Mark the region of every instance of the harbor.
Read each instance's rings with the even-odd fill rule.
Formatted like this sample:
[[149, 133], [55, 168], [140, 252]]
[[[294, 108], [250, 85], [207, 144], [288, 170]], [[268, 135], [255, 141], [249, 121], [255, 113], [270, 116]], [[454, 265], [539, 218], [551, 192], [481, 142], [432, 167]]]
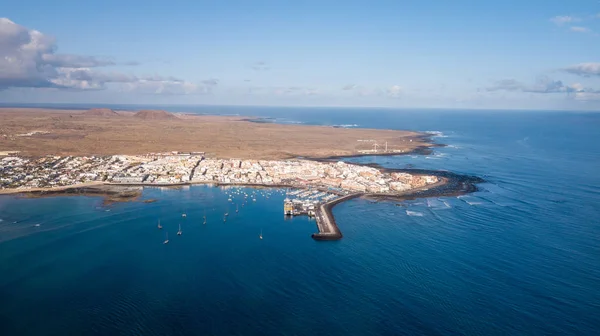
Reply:
[[[283, 204], [284, 215], [293, 217], [305, 215], [315, 219], [318, 231], [310, 236], [316, 240], [340, 240], [343, 236], [336, 222], [332, 211], [335, 206], [345, 201], [360, 197], [364, 197], [375, 200], [386, 200], [403, 201], [423, 197], [454, 196], [473, 192], [477, 190], [476, 183], [483, 183], [482, 179], [472, 176], [461, 175], [443, 171], [412, 170], [421, 174], [428, 174], [437, 178], [439, 182], [415, 188], [394, 194], [355, 192], [330, 188], [323, 188], [297, 189], [291, 192], [287, 192]], [[400, 173], [403, 170], [395, 170]]]
[[315, 219], [318, 231], [310, 236], [316, 240], [339, 240], [343, 236], [335, 221], [332, 211], [333, 207], [342, 202], [361, 196], [363, 193], [350, 193], [336, 190], [300, 189], [288, 193], [284, 201], [284, 216], [298, 216], [305, 215]]

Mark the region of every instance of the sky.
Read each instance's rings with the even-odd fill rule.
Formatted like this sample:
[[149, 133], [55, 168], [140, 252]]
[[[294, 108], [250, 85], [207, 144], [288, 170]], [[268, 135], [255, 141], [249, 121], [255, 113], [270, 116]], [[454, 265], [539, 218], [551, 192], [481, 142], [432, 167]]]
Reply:
[[469, 1], [465, 0], [393, 1], [314, 0], [296, 1], [229, 0], [197, 1], [72, 1], [22, 0], [3, 3], [0, 15], [0, 103], [168, 104], [435, 108], [600, 110], [600, 0]]

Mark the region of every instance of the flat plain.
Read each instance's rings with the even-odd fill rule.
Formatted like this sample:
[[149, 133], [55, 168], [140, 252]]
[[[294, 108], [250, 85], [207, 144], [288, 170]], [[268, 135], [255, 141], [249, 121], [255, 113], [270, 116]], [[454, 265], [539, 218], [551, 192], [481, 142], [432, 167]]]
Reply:
[[406, 152], [419, 148], [432, 146], [422, 134], [410, 131], [349, 128], [338, 128], [327, 126], [291, 125], [251, 122], [245, 117], [194, 115], [179, 113], [172, 114], [161, 111], [141, 111], [60, 110], [29, 108], [0, 108], [0, 151], [18, 151], [25, 156], [62, 155], [90, 155], [141, 154], [172, 151], [201, 151], [212, 157], [250, 159], [283, 159], [299, 157], [325, 158], [323, 157], [358, 155], [359, 151], [370, 150], [377, 144], [380, 154], [384, 150], [386, 142], [389, 151]]

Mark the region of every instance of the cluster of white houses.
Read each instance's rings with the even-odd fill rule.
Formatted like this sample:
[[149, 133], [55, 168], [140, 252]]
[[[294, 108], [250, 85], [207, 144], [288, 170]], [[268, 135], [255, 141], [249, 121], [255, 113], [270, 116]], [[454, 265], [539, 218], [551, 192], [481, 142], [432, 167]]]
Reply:
[[323, 187], [352, 192], [389, 193], [396, 193], [438, 182], [438, 177], [434, 176], [413, 175], [406, 173], [387, 173], [375, 168], [338, 162], [320, 162], [305, 160], [287, 160], [283, 161], [220, 159], [205, 158], [203, 153], [153, 153], [146, 155], [129, 155], [68, 157], [50, 156], [34, 159], [11, 156], [0, 159], [0, 188], [25, 189], [75, 185], [93, 181], [118, 184], [162, 185], [188, 183], [251, 184], [308, 186]]

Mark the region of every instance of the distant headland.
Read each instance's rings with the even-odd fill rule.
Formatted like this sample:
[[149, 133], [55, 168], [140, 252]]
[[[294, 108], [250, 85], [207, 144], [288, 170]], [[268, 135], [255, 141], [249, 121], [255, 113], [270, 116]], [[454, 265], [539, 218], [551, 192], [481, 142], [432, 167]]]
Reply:
[[0, 151], [19, 151], [21, 156], [38, 157], [48, 155], [75, 156], [98, 155], [142, 155], [153, 152], [188, 151], [203, 151], [212, 157], [269, 160], [301, 157], [312, 158], [322, 158], [338, 156], [394, 154], [407, 153], [436, 146], [430, 139], [428, 134], [410, 131], [351, 128], [338, 128], [330, 126], [289, 125], [249, 122], [247, 117], [194, 115], [156, 110], [128, 111], [116, 111], [109, 109], [61, 110], [34, 108], [0, 108]]

